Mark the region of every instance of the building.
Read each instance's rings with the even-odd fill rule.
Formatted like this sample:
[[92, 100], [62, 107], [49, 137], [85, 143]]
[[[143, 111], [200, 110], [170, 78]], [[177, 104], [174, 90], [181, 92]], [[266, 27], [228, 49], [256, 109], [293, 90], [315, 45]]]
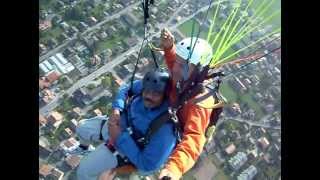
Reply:
[[76, 119], [81, 117], [82, 113], [80, 108], [79, 107], [75, 107], [75, 109], [74, 107], [71, 113], [71, 116]]
[[51, 84], [52, 84], [58, 80], [60, 78], [61, 74], [60, 73], [56, 71], [51, 71], [53, 72], [48, 73], [46, 77], [47, 81]]
[[62, 180], [64, 175], [64, 173], [58, 169], [48, 164], [43, 164], [39, 166], [39, 177], [42, 178], [49, 179]]
[[70, 122], [70, 129], [74, 132], [76, 132], [76, 129], [78, 125], [78, 121], [76, 119], [72, 119]]
[[82, 108], [90, 104], [90, 103], [92, 99], [92, 98], [89, 94], [86, 89], [82, 87], [83, 88], [80, 88], [74, 92], [72, 98], [75, 103], [76, 104], [80, 107]]
[[95, 17], [91, 16], [90, 19], [90, 23], [92, 24], [96, 24], [97, 23], [97, 19]]
[[48, 71], [46, 72], [46, 76], [44, 77], [39, 78], [39, 87], [40, 89], [44, 89], [49, 87], [53, 84], [59, 79], [60, 75], [61, 74], [54, 70], [50, 71]]
[[48, 157], [52, 152], [52, 151], [49, 147], [50, 145], [48, 141], [45, 137], [41, 137], [40, 139], [39, 137], [39, 157], [43, 158], [44, 159]]
[[263, 149], [266, 149], [270, 144], [267, 138], [265, 137], [260, 137], [262, 138], [258, 139], [258, 141]]
[[66, 139], [71, 137], [73, 134], [73, 133], [70, 128], [65, 128], [63, 132], [61, 133], [62, 139]]
[[79, 164], [81, 159], [80, 156], [75, 155], [71, 155], [69, 156], [65, 159], [65, 163], [72, 169], [75, 169]]
[[56, 111], [52, 111], [54, 112], [51, 112], [47, 119], [48, 119], [48, 123], [56, 129], [59, 127], [62, 122], [64, 117], [63, 116], [62, 114]]
[[76, 149], [80, 144], [75, 138], [72, 137], [70, 138], [69, 139], [62, 142], [61, 142], [60, 146], [63, 150], [66, 153], [70, 152]]
[[49, 89], [45, 89], [41, 92], [42, 94], [42, 99], [41, 99], [44, 104], [46, 104], [53, 100], [55, 98], [55, 94], [51, 91]]
[[39, 126], [41, 127], [46, 126], [46, 125], [48, 121], [44, 116], [39, 113]]
[[97, 55], [93, 55], [95, 56], [91, 58], [91, 64], [95, 66], [96, 66], [100, 65], [101, 61], [101, 58]]
[[257, 173], [258, 172], [256, 167], [252, 165], [250, 166], [240, 174], [237, 178], [237, 180], [252, 180]]
[[235, 170], [241, 169], [240, 168], [248, 159], [247, 160], [247, 155], [243, 152], [239, 152], [228, 161], [231, 167]]
[[236, 149], [236, 147], [233, 143], [229, 145], [225, 150], [225, 152], [229, 155], [233, 153]]
[[[74, 66], [69, 62], [65, 59], [61, 53], [57, 53], [55, 56], [51, 56], [49, 59], [44, 61], [39, 64], [40, 69], [46, 74], [54, 70], [58, 71], [60, 75], [61, 74], [65, 74], [68, 73], [74, 69]], [[57, 76], [57, 74], [52, 75], [55, 76]]]
[[44, 31], [52, 27], [52, 25], [51, 21], [47, 20], [43, 21], [40, 21], [39, 24], [39, 30]]

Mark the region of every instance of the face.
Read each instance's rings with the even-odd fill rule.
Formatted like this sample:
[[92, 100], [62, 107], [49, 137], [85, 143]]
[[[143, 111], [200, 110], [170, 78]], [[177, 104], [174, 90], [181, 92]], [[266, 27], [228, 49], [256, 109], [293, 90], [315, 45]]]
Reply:
[[[174, 82], [177, 82], [183, 79], [183, 71], [185, 64], [186, 63], [184, 59], [183, 59], [179, 56], [177, 54], [176, 59], [176, 60], [173, 66], [172, 72], [171, 76]], [[188, 66], [188, 79], [193, 70], [195, 66], [193, 64], [189, 63]]]
[[159, 92], [150, 90], [143, 90], [142, 94], [143, 100], [145, 107], [150, 108], [154, 108], [160, 106], [164, 98], [164, 94], [163, 92]]

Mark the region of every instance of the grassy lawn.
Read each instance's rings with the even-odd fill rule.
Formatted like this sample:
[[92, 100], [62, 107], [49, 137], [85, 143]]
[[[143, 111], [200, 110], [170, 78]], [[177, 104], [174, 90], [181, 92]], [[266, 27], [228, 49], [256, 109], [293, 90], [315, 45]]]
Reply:
[[226, 82], [222, 84], [221, 83], [220, 90], [222, 94], [228, 101], [228, 102], [232, 103], [236, 101], [238, 96], [238, 94], [231, 88], [227, 82]]
[[[265, 16], [269, 16], [270, 15], [274, 12], [280, 9], [281, 9], [281, 1], [277, 0], [274, 1], [274, 2], [265, 13]], [[272, 24], [273, 25], [273, 29], [276, 29], [276, 27], [280, 27], [281, 25], [281, 12], [280, 15], [277, 16], [268, 22], [268, 24]], [[253, 11], [264, 1], [262, 0], [254, 0], [253, 5], [252, 3]], [[268, 2], [267, 5], [269, 2], [268, 0]]]
[[126, 38], [120, 35], [115, 35], [115, 37], [111, 39], [107, 39], [100, 41], [98, 45], [97, 52], [98, 53], [106, 49], [112, 49], [112, 47], [115, 47], [117, 43], [118, 41], [119, 43], [122, 39]]
[[241, 96], [240, 97], [240, 98], [242, 102], [246, 102], [249, 106], [251, 108], [257, 113], [256, 116], [259, 120], [263, 115], [265, 113], [263, 113], [259, 104], [252, 99], [252, 93], [250, 92]]
[[43, 32], [40, 32], [41, 36], [40, 34], [40, 42], [42, 43], [47, 41], [52, 38], [56, 39], [62, 34], [63, 30], [59, 27], [55, 27], [53, 28]]

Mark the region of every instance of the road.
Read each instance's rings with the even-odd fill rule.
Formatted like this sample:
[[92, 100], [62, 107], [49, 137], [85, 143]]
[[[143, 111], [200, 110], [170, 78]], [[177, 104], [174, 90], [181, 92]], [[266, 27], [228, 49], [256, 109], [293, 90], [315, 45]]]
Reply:
[[[141, 3], [139, 2], [137, 2], [123, 9], [117, 13], [113, 15], [107, 17], [102, 21], [98, 23], [93, 26], [88, 28], [88, 29], [81, 33], [82, 36], [89, 32], [99, 28], [105, 23], [112, 20], [117, 18], [131, 10], [134, 7], [139, 4]], [[39, 58], [39, 62], [41, 62], [46, 59], [55, 54], [61, 51], [61, 49], [62, 49], [68, 45], [73, 41], [77, 39], [77, 37], [75, 34], [71, 39], [60, 45], [52, 50], [51, 50], [44, 55], [43, 55]]]
[[[56, 97], [50, 102], [39, 110], [39, 113], [45, 116], [57, 107], [59, 103], [59, 99], [63, 97], [64, 94], [68, 94], [70, 95], [76, 90], [86, 85], [92, 80], [107, 72], [111, 71], [116, 65], [120, 64], [124, 61], [125, 61], [127, 56], [128, 56], [132, 53], [138, 51], [141, 45], [142, 39], [139, 39], [137, 45], [131, 48], [113, 60], [103, 66], [94, 72], [78, 81], [71, 87], [67, 90], [56, 95]], [[175, 24], [172, 26], [168, 27], [169, 29], [173, 31], [177, 29], [180, 25], [192, 18], [199, 13], [204, 11], [208, 9], [210, 5], [207, 5], [191, 15], [180, 20], [179, 23]], [[160, 35], [160, 31], [148, 37], [149, 41], [150, 40], [154, 37]], [[134, 6], [134, 3], [133, 5], [130, 6]], [[119, 12], [123, 12], [123, 9], [122, 11]]]
[[272, 126], [268, 123], [261, 123], [263, 122], [267, 122], [267, 120], [270, 116], [267, 115], [267, 116], [262, 117], [260, 121], [261, 122], [254, 122], [250, 121], [240, 118], [236, 118], [232, 117], [228, 118], [223, 118], [218, 122], [217, 126], [218, 126], [223, 122], [227, 120], [232, 120], [237, 121], [242, 123], [246, 123], [250, 126], [256, 126], [265, 128], [269, 128], [279, 130], [281, 130], [281, 126]]

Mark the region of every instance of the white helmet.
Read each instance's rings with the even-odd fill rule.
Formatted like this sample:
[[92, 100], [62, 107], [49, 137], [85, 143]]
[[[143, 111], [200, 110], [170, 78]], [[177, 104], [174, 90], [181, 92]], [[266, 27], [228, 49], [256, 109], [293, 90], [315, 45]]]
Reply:
[[[192, 40], [192, 47], [191, 44], [191, 39], [192, 38], [188, 37], [177, 43], [176, 48], [176, 54], [178, 55], [185, 60], [187, 60], [189, 56], [190, 51], [192, 51], [192, 49], [195, 43], [196, 43], [194, 50], [189, 60], [189, 62], [195, 65], [196, 65], [200, 62], [201, 65], [203, 66], [208, 65], [213, 56], [213, 50], [211, 46], [207, 41], [200, 38], [193, 37]], [[196, 40], [197, 38], [197, 42], [195, 42]]]

